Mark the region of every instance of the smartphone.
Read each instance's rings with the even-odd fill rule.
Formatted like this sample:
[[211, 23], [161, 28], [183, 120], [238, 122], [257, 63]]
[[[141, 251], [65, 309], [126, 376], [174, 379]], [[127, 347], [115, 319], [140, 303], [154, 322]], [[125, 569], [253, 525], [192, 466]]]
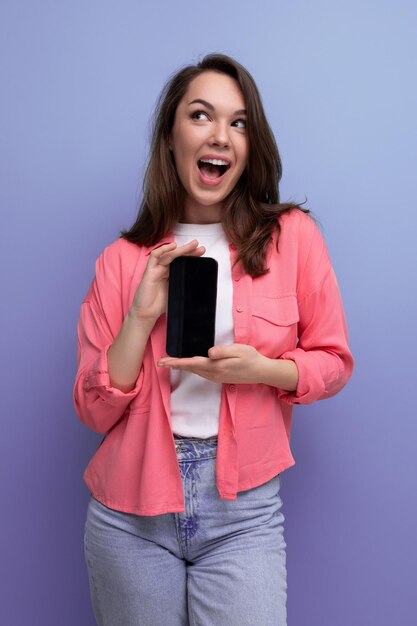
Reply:
[[167, 318], [167, 332], [166, 351], [169, 356], [178, 357], [208, 356], [208, 350], [214, 345], [215, 337], [215, 321], [217, 294], [218, 263], [215, 259], [208, 257], [198, 257], [182, 256], [177, 258], [170, 264], [169, 277]]

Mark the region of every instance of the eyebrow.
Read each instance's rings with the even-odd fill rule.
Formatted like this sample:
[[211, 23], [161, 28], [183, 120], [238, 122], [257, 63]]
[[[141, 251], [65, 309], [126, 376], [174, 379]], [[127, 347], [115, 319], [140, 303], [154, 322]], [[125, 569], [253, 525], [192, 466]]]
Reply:
[[[203, 104], [205, 107], [212, 111], [216, 110], [215, 109], [213, 105], [207, 101], [203, 99], [194, 99], [193, 101], [189, 102], [189, 105], [197, 103]], [[241, 109], [234, 112], [233, 115], [246, 115], [247, 113], [246, 109]]]

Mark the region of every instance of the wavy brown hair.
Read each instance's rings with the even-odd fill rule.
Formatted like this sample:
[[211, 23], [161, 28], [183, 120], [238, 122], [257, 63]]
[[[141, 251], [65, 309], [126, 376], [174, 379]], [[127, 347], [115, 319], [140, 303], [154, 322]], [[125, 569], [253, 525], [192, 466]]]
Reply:
[[143, 197], [137, 219], [130, 229], [121, 233], [122, 237], [137, 244], [154, 245], [170, 232], [176, 222], [181, 221], [184, 203], [184, 190], [177, 173], [173, 157], [169, 148], [169, 139], [174, 122], [176, 110], [186, 92], [191, 81], [205, 71], [214, 71], [225, 74], [236, 80], [243, 94], [247, 111], [248, 163], [235, 187], [224, 202], [222, 224], [227, 237], [237, 250], [237, 262], [241, 261], [246, 272], [255, 277], [267, 273], [266, 260], [267, 249], [271, 241], [273, 230], [277, 229], [277, 247], [280, 231], [279, 215], [301, 206], [293, 203], [279, 203], [279, 183], [282, 173], [282, 165], [275, 139], [266, 118], [259, 92], [253, 79], [247, 70], [235, 60], [223, 54], [211, 54], [204, 57], [198, 64], [187, 66], [172, 76], [162, 91], [155, 110], [150, 154], [143, 185]]

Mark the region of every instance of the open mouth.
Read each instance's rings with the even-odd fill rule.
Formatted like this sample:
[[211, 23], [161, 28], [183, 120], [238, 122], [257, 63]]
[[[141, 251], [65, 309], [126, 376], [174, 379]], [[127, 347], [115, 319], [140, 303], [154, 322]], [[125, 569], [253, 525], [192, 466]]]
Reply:
[[230, 168], [230, 164], [226, 161], [219, 159], [200, 159], [198, 162], [198, 167], [202, 174], [206, 177], [213, 180], [219, 178], [224, 175], [226, 171]]

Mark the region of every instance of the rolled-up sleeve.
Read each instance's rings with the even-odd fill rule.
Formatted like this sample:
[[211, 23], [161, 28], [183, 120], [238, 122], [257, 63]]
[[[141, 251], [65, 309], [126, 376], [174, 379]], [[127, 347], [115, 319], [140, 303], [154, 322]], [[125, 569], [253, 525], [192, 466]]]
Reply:
[[333, 396], [344, 387], [353, 372], [353, 359], [348, 343], [348, 332], [340, 292], [335, 274], [331, 265], [324, 242], [315, 224], [307, 258], [303, 264], [303, 270], [298, 287], [298, 305], [299, 313], [298, 340], [296, 348], [283, 353], [280, 358], [293, 360], [297, 367], [299, 376], [296, 390], [292, 392], [278, 389], [278, 398], [290, 404], [306, 404]]
[[143, 379], [143, 369], [140, 373], [134, 388], [127, 393], [111, 386], [107, 358], [108, 350], [118, 333], [123, 322], [123, 312], [121, 290], [120, 264], [108, 248], [96, 262], [96, 275], [81, 308], [78, 330], [78, 368], [74, 388], [74, 405], [80, 420], [93, 430], [102, 434], [108, 432], [122, 416], [129, 404], [140, 392]]

